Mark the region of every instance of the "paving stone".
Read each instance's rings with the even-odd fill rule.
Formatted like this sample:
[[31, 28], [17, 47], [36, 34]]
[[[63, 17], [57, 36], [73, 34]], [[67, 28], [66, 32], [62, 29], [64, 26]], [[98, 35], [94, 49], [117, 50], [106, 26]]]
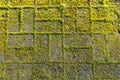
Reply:
[[90, 46], [91, 44], [91, 38], [89, 34], [84, 35], [80, 35], [76, 34], [78, 35], [65, 35], [64, 38], [65, 36], [64, 42], [65, 46]]
[[50, 43], [51, 41], [50, 46], [51, 46], [50, 50], [50, 54], [51, 60], [63, 60], [63, 54], [62, 43], [61, 45], [62, 41], [62, 36], [60, 35], [52, 35], [51, 38]]
[[92, 16], [91, 18], [97, 20], [113, 20], [115, 18], [114, 9], [110, 8], [106, 8], [102, 7], [104, 8], [101, 7], [99, 8], [92, 8], [91, 12]]
[[32, 64], [20, 64], [19, 74], [20, 80], [31, 80], [32, 78]]
[[76, 61], [85, 62], [89, 61], [87, 62], [92, 61], [92, 54], [93, 56], [92, 51], [91, 49], [65, 49], [65, 60], [70, 61]]
[[93, 39], [94, 45], [94, 60], [97, 61], [107, 61], [108, 60], [107, 47], [106, 39], [105, 35], [94, 35]]
[[24, 9], [23, 12], [23, 18], [22, 16], [23, 20], [22, 22], [21, 20], [22, 24], [21, 22], [22, 28], [21, 26], [22, 30], [22, 31], [29, 32], [33, 32], [34, 28], [34, 9], [31, 9], [27, 8], [29, 9]]
[[61, 32], [62, 28], [61, 26], [61, 22], [59, 21], [39, 21], [41, 22], [36, 22], [36, 31], [39, 32]]
[[120, 49], [119, 51], [120, 45], [119, 47], [120, 43], [119, 35], [109, 35], [108, 38], [109, 42], [108, 40], [108, 46], [110, 58], [110, 61], [119, 61], [120, 59]]
[[18, 79], [18, 64], [16, 63], [6, 63], [5, 66], [6, 74], [5, 75], [5, 79], [10, 80], [8, 79], [14, 80]]
[[33, 44], [33, 35], [9, 35], [8, 38], [8, 46], [32, 46]]
[[82, 63], [78, 64], [78, 72], [79, 80], [93, 80], [92, 65], [90, 64], [80, 64]]
[[49, 71], [50, 64], [48, 63], [42, 63], [38, 64], [34, 64], [33, 66], [32, 73], [33, 71], [32, 78], [37, 80], [41, 79], [42, 80], [42, 79], [49, 80], [50, 74], [50, 69]]
[[67, 80], [77, 80], [78, 79], [77, 70], [77, 65], [72, 63], [69, 63], [65, 64], [66, 69], [65, 70], [65, 74], [64, 74]]
[[31, 48], [8, 48], [7, 52], [5, 54], [5, 61], [18, 62], [31, 62], [33, 60], [33, 56], [34, 52], [33, 54], [34, 50]]
[[10, 15], [9, 13], [10, 17], [9, 17], [8, 30], [10, 32], [19, 32], [20, 29], [19, 22], [20, 24], [19, 19], [19, 14], [20, 10], [18, 9], [10, 9]]
[[100, 77], [113, 78], [114, 77], [119, 78], [120, 76], [120, 64], [98, 64], [100, 65], [96, 65], [95, 68], [94, 73], [95, 77]]
[[77, 26], [77, 30], [78, 32], [87, 31], [89, 32], [91, 28], [90, 16], [90, 12], [89, 9], [85, 9], [87, 8], [83, 9], [85, 8], [79, 8], [77, 12], [77, 18], [76, 22]]
[[37, 11], [36, 16], [38, 20], [40, 19], [44, 19], [42, 20], [47, 19], [58, 18], [59, 20], [60, 16], [60, 10], [57, 8], [47, 8], [49, 9], [45, 8], [47, 9], [43, 8], [38, 8]]

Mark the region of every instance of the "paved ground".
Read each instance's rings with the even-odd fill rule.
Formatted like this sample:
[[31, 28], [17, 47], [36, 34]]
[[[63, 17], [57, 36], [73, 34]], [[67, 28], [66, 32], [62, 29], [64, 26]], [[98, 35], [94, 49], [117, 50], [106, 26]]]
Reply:
[[120, 80], [120, 0], [0, 0], [0, 80]]

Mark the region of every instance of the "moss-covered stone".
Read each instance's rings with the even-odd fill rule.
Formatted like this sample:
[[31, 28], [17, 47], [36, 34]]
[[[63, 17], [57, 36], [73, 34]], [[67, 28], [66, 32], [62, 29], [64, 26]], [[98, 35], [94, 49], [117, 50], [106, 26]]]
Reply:
[[76, 19], [77, 17], [76, 21], [77, 27], [77, 32], [87, 32], [85, 31], [90, 32], [91, 30], [91, 25], [90, 18], [90, 14], [89, 9], [79, 8], [77, 12], [77, 16]]
[[83, 34], [79, 35], [78, 34], [76, 35], [77, 34], [73, 35], [75, 34], [69, 35], [70, 34], [63, 36], [65, 37], [64, 40], [64, 45], [67, 46], [90, 46], [91, 44], [91, 36], [89, 34], [81, 35]]
[[12, 34], [14, 35], [8, 35], [8, 46], [33, 46], [33, 35], [16, 35]]
[[67, 48], [69, 49], [65, 49], [64, 53], [65, 51], [65, 60], [68, 61], [73, 61], [86, 62], [91, 62], [92, 60], [92, 56], [93, 54], [91, 49], [78, 49], [80, 48], [76, 49], [72, 48], [74, 49]]
[[20, 10], [18, 9], [11, 9], [9, 10], [9, 14], [10, 18], [9, 16], [8, 27], [8, 31], [11, 32], [19, 32], [20, 28], [19, 23], [20, 23], [19, 20], [19, 14]]
[[[33, 32], [34, 30], [34, 9], [28, 8], [23, 10], [23, 15], [21, 17], [22, 20], [20, 21], [21, 23], [21, 30], [24, 32]], [[21, 11], [21, 13], [22, 13], [22, 12]]]
[[94, 74], [96, 78], [109, 78], [107, 79], [112, 78], [119, 78], [120, 76], [120, 64], [100, 64], [95, 66], [95, 70]]
[[33, 72], [32, 74], [32, 78], [36, 80], [41, 79], [48, 80], [50, 76], [50, 69], [49, 71], [50, 64], [48, 63], [41, 63], [39, 64], [34, 64], [33, 67], [32, 72]]
[[105, 35], [93, 35], [93, 41], [94, 45], [93, 43], [94, 47], [94, 60], [97, 61], [107, 61], [108, 60], [108, 56], [109, 56], [107, 52], [107, 44]]
[[119, 7], [120, 1], [118, 0], [0, 0], [0, 80], [120, 80], [120, 40], [120, 5]]
[[77, 73], [77, 65], [74, 63], [66, 63], [65, 66], [65, 74], [64, 74], [66, 79], [69, 80], [77, 80], [78, 79], [78, 75], [76, 75]]
[[113, 20], [115, 18], [114, 9], [107, 7], [108, 8], [102, 7], [96, 7], [91, 9], [91, 15], [92, 13], [91, 18], [94, 20]]
[[91, 28], [92, 32], [99, 33], [116, 33], [117, 31], [117, 27], [115, 23], [111, 22], [104, 22], [94, 21], [96, 22], [92, 22], [92, 30]]
[[[6, 30], [6, 24], [8, 24], [4, 21], [0, 21], [0, 26], [1, 24], [0, 29], [0, 33], [4, 33]], [[1, 39], [2, 39], [2, 38], [1, 37]]]
[[44, 6], [48, 6], [49, 4], [49, 0], [36, 0], [38, 7], [39, 5]]
[[33, 61], [33, 58], [34, 50], [30, 48], [8, 48], [6, 53], [5, 51], [5, 61], [12, 62], [29, 62]]
[[38, 7], [37, 11], [36, 16], [38, 20], [41, 19], [39, 20], [43, 19], [41, 20], [48, 19], [55, 19], [56, 18], [57, 19], [58, 18], [59, 20], [60, 16], [60, 10], [56, 8], [52, 8], [54, 9], [50, 8], [47, 9], [43, 8], [39, 9]]
[[51, 45], [50, 50], [50, 59], [53, 60], [63, 60], [63, 56], [64, 56], [63, 52], [62, 43], [61, 45], [62, 41], [62, 36], [60, 35], [52, 35], [50, 39], [50, 47]]
[[36, 22], [36, 31], [39, 32], [61, 32], [62, 30], [61, 22], [59, 21], [39, 21], [41, 22]]
[[36, 51], [34, 55], [34, 60], [38, 62], [41, 61], [48, 61], [49, 57], [48, 52], [49, 52], [48, 48], [49, 50], [48, 46], [49, 44], [49, 40], [47, 35], [37, 35], [36, 38], [36, 48], [37, 46]]
[[120, 35], [108, 35], [108, 47], [109, 51], [110, 61], [114, 62], [115, 61], [119, 61], [120, 59], [120, 49], [119, 51], [120, 47], [120, 37], [119, 39]]
[[92, 69], [93, 66], [90, 64], [82, 63], [78, 63], [78, 79], [81, 80], [93, 80], [93, 76]]
[[5, 66], [5, 72], [6, 70], [5, 75], [5, 79], [12, 79], [10, 80], [14, 79], [18, 79], [18, 73], [17, 75], [18, 71], [17, 73], [18, 69], [18, 64], [16, 63], [6, 63]]
[[32, 66], [33, 68], [32, 64], [18, 64], [20, 65], [19, 68], [19, 79], [22, 80], [28, 80], [32, 79]]

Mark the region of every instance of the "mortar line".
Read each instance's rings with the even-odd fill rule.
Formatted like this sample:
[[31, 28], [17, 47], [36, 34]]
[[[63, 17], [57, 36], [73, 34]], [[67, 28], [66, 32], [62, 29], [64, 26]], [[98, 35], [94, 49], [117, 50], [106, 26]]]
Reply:
[[75, 33], [79, 32], [77, 30], [78, 26], [77, 25], [78, 13], [78, 9], [79, 8], [75, 7]]
[[19, 10], [19, 32], [22, 32], [22, 28], [23, 16], [23, 9], [22, 6]]
[[[78, 24], [77, 24], [78, 23], [78, 17], [80, 17], [78, 16], [79, 8], [78, 7], [76, 12], [76, 19], [75, 20], [77, 21], [75, 22], [76, 24], [75, 25], [76, 26], [76, 32], [77, 34], [80, 32], [78, 31]], [[77, 20], [76, 19], [77, 19]]]
[[51, 44], [50, 42], [51, 40], [51, 36], [52, 35], [48, 34], [48, 58], [50, 63], [51, 61], [51, 50], [50, 52], [51, 48], [50, 49]]
[[[92, 54], [91, 52], [92, 56], [92, 64], [93, 62], [92, 67], [92, 74], [93, 80], [95, 80], [94, 73], [95, 66], [94, 61], [94, 53], [95, 55], [94, 51], [94, 47], [93, 38], [93, 33], [92, 35], [91, 33], [91, 38], [92, 50]], [[93, 28], [93, 27], [92, 23], [93, 25], [92, 18], [92, 0], [89, 0], [89, 11], [90, 19], [89, 17], [90, 25], [91, 29], [90, 27], [91, 30], [89, 31], [92, 33], [93, 31], [92, 32]]]
[[[5, 24], [6, 28], [5, 37], [6, 35], [5, 41], [5, 45], [4, 48], [5, 46], [4, 53], [4, 63], [5, 61], [5, 54], [7, 53], [8, 45], [8, 21], [6, 21], [5, 22], [6, 26]], [[10, 11], [8, 6], [7, 8], [7, 12], [8, 20], [9, 20], [9, 11]], [[6, 71], [4, 75], [5, 75], [5, 79], [6, 77]], [[6, 69], [5, 68], [5, 70], [6, 70]]]
[[[17, 8], [15, 9], [24, 8], [33, 8], [34, 10], [35, 6], [31, 6], [27, 5], [28, 6], [10, 6], [10, 8]], [[38, 8], [58, 8], [60, 6], [55, 5], [57, 6], [45, 6], [37, 5]], [[91, 7], [99, 7], [97, 8], [102, 7], [110, 7], [111, 8], [117, 6], [114, 4], [113, 5], [109, 5], [105, 6], [104, 5], [96, 6], [95, 5]], [[74, 7], [81, 8], [90, 8], [87, 6], [66, 6], [66, 8], [76, 8]], [[0, 8], [8, 8], [5, 6], [0, 6]]]
[[[64, 72], [63, 79], [65, 80], [65, 57], [64, 44], [64, 34], [62, 34], [62, 47], [63, 59], [64, 63], [63, 64], [63, 74]], [[63, 28], [63, 23], [62, 26]]]
[[5, 62], [3, 62], [5, 61], [1, 62], [2, 64], [2, 68], [3, 66], [2, 70], [4, 71], [2, 74], [2, 76], [3, 80], [5, 80], [5, 72], [6, 70], [5, 66]]
[[34, 17], [33, 22], [34, 25], [33, 30], [33, 37], [34, 35], [33, 40], [34, 40], [33, 43], [34, 49], [33, 58], [32, 62], [33, 61], [32, 63], [31, 61], [32, 66], [31, 77], [32, 80], [33, 78], [33, 73], [35, 60], [34, 57], [35, 59], [36, 49], [36, 24], [35, 20], [36, 16], [36, 12], [37, 8], [36, 9], [37, 1], [38, 0], [34, 0], [34, 6], [33, 10], [34, 8], [33, 19]]
[[[93, 80], [95, 80], [94, 75], [95, 64], [94, 63], [94, 53], [95, 55], [94, 48], [94, 43], [93, 43], [92, 44], [92, 64], [93, 62], [92, 67], [92, 72]], [[93, 41], [93, 35], [91, 35], [92, 40], [90, 41], [94, 42]]]
[[[5, 55], [7, 51], [8, 43], [8, 21], [5, 21], [5, 24], [6, 30], [4, 34], [6, 36], [4, 42], [5, 40], [4, 45], [4, 49], [5, 47], [4, 52], [4, 57], [3, 55], [4, 59], [3, 63], [5, 64]], [[9, 7], [7, 7], [7, 18], [9, 21]], [[5, 80], [6, 76], [6, 67], [4, 67], [5, 72], [4, 75], [4, 80]]]
[[[51, 39], [52, 35], [48, 34], [48, 62], [49, 64], [54, 62], [51, 60], [51, 43], [52, 39], [51, 41], [52, 37]], [[51, 80], [52, 78], [53, 77], [49, 74], [51, 73], [48, 73], [48, 78]]]
[[[61, 21], [62, 33], [62, 47], [63, 59], [63, 65], [62, 63], [63, 67], [63, 80], [67, 79], [65, 77], [65, 72], [66, 74], [65, 69], [66, 71], [65, 66], [65, 58], [64, 45], [64, 20], [65, 14], [64, 13], [64, 9], [60, 11], [61, 13], [62, 23]], [[64, 8], [65, 8], [65, 7], [64, 6]]]
[[17, 62], [17, 75], [18, 79], [16, 80], [20, 80], [20, 64], [21, 63]]
[[110, 56], [109, 52], [108, 39], [108, 35], [106, 33], [105, 37], [106, 41], [106, 47], [107, 59], [109, 63], [110, 61]]
[[[57, 35], [61, 34], [62, 36], [62, 34], [66, 35], [70, 35], [74, 33], [64, 32], [65, 33], [59, 32], [52, 33], [50, 32], [44, 32], [46, 33], [40, 32], [36, 32], [36, 36], [38, 34], [43, 34], [47, 35], [48, 34], [59, 34]], [[12, 35], [16, 35], [19, 34], [17, 35], [22, 34], [34, 34], [34, 32], [8, 32], [8, 34]], [[104, 33], [100, 33], [90, 32], [82, 32], [78, 33], [80, 32], [76, 33], [81, 35], [86, 34], [93, 34], [100, 35]], [[106, 33], [109, 34], [116, 35], [116, 33]], [[91, 22], [91, 24], [92, 24], [92, 23]]]
[[[35, 22], [36, 14], [36, 9], [37, 11], [36, 5], [36, 3], [37, 5], [36, 0], [34, 0], [34, 7], [35, 5], [34, 10], [33, 17], [34, 15], [33, 23], [34, 25], [33, 30], [34, 28], [33, 33], [34, 38], [33, 36], [34, 44], [34, 50], [35, 50], [33, 54], [33, 62], [34, 61], [35, 61], [34, 57], [35, 59], [35, 55], [34, 54], [36, 54], [36, 20]], [[33, 64], [32, 63], [32, 65], [33, 65]]]

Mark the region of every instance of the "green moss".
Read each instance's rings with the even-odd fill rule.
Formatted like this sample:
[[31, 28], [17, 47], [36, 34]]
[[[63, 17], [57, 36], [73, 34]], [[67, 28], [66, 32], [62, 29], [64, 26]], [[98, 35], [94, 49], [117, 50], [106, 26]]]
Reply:
[[120, 48], [119, 44], [120, 46], [120, 38], [119, 40], [120, 35], [108, 35], [108, 47], [110, 55], [110, 61], [119, 61], [120, 60], [119, 56], [120, 58], [120, 53], [119, 55], [120, 51], [118, 48]]
[[37, 4], [38, 5], [45, 6], [49, 5], [49, 0], [36, 0]]
[[4, 78], [5, 77], [4, 74], [5, 74], [4, 69], [5, 66], [4, 65], [1, 61], [0, 63], [0, 78]]
[[92, 54], [89, 54], [93, 52], [92, 51], [91, 49], [87, 49], [73, 48], [66, 48], [65, 51], [65, 60], [68, 61], [72, 61], [70, 62], [75, 61], [84, 62], [88, 62], [92, 61]]
[[7, 0], [1, 0], [0, 2], [0, 6], [6, 6], [7, 4]]
[[59, 5], [58, 9], [62, 11], [63, 10], [67, 7], [66, 6], [63, 2], [63, 4]]
[[77, 28], [77, 32], [82, 32], [86, 31], [90, 32], [91, 31], [91, 27], [90, 16], [89, 9], [79, 8], [76, 14], [77, 15], [76, 20]]
[[116, 26], [111, 22], [92, 22], [92, 31], [93, 31], [97, 33], [113, 33], [117, 32], [117, 26]]
[[1, 0], [0, 3], [0, 79], [9, 80], [104, 80], [104, 78], [112, 80], [114, 79], [119, 80], [120, 54], [120, 35], [119, 37], [120, 29], [120, 11], [119, 2], [116, 0]]
[[62, 28], [61, 26], [61, 22], [59, 21], [39, 21], [41, 22], [36, 22], [36, 28], [37, 30], [35, 31], [40, 32], [61, 32]]
[[[98, 64], [100, 65], [95, 65], [95, 77], [98, 78], [105, 77], [103, 78], [108, 78], [112, 79], [113, 77], [117, 77], [116, 78], [120, 76], [116, 75], [114, 75], [118, 72], [119, 74], [119, 69], [118, 71], [119, 68], [118, 67], [119, 63], [118, 65], [116, 64]], [[116, 70], [116, 73], [113, 72]]]
[[33, 54], [34, 50], [30, 48], [9, 48], [7, 52], [5, 54], [5, 61], [12, 62], [31, 62], [33, 59]]
[[71, 6], [88, 6], [89, 2], [88, 0], [64, 0], [62, 3], [67, 4], [65, 5], [70, 7]]
[[6, 31], [6, 22], [4, 21], [0, 21], [0, 26], [1, 24], [0, 29], [0, 33], [2, 33]]
[[106, 39], [105, 35], [103, 35], [97, 34], [99, 35], [93, 35], [93, 39], [92, 37], [93, 41], [94, 49], [94, 60], [97, 61], [107, 61], [109, 56], [107, 52], [107, 46]]
[[57, 9], [56, 8], [52, 9], [51, 8], [47, 9], [41, 8], [43, 9], [37, 9], [37, 12], [36, 17], [39, 19], [44, 19], [42, 20], [46, 19], [59, 18], [60, 18], [60, 11]]
[[92, 8], [91, 15], [92, 13], [92, 19], [94, 19], [97, 20], [95, 19], [100, 20], [113, 20], [115, 18], [114, 9], [110, 8]]

